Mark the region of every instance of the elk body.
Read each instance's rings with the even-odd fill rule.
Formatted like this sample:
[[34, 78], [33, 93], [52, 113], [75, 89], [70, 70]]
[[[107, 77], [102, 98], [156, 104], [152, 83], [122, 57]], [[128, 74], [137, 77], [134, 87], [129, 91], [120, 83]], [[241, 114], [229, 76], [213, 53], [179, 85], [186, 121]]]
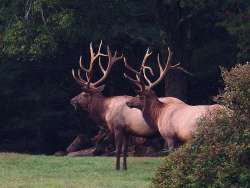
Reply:
[[193, 135], [197, 129], [198, 121], [203, 117], [207, 117], [213, 114], [217, 109], [221, 108], [221, 106], [217, 104], [213, 105], [202, 105], [192, 106], [187, 104], [183, 102], [176, 103], [171, 101], [164, 103], [158, 100], [158, 98], [152, 88], [156, 85], [163, 79], [166, 74], [168, 70], [177, 68], [179, 64], [173, 66], [170, 64], [172, 53], [169, 48], [168, 50], [169, 54], [164, 70], [160, 62], [159, 54], [158, 54], [157, 60], [160, 71], [160, 76], [152, 83], [146, 75], [146, 71], [149, 70], [152, 75], [153, 73], [151, 68], [145, 65], [147, 59], [151, 54], [148, 49], [141, 65], [140, 71], [136, 71], [129, 66], [125, 60], [125, 65], [130, 71], [136, 75], [135, 79], [130, 77], [126, 74], [123, 75], [135, 84], [140, 89], [139, 96], [133, 98], [126, 104], [131, 108], [136, 108], [141, 110], [143, 114], [145, 120], [149, 126], [159, 130], [160, 133], [167, 143], [170, 150], [191, 139]]
[[[130, 96], [119, 96], [107, 97], [102, 95], [102, 90], [104, 89], [104, 85], [100, 85], [106, 78], [112, 67], [114, 63], [122, 59], [122, 56], [118, 57], [115, 51], [114, 57], [107, 46], [107, 54], [102, 54], [100, 51], [102, 42], [100, 43], [98, 52], [96, 54], [93, 52], [92, 45], [90, 45], [90, 51], [91, 57], [89, 69], [86, 69], [83, 65], [81, 57], [80, 60], [80, 69], [77, 74], [77, 76], [73, 69], [72, 72], [73, 76], [77, 83], [81, 85], [83, 92], [71, 99], [71, 104], [76, 108], [80, 108], [88, 112], [90, 116], [96, 123], [101, 124], [107, 126], [115, 138], [116, 154], [116, 170], [120, 169], [120, 158], [121, 152], [123, 155], [123, 169], [127, 169], [127, 163], [126, 156], [127, 158], [128, 139], [129, 135], [132, 135], [146, 137], [151, 137], [158, 133], [158, 128], [148, 126], [143, 118], [142, 113], [140, 110], [134, 108], [132, 109], [125, 104], [134, 98]], [[103, 74], [101, 79], [93, 83], [93, 68], [97, 58], [99, 58], [99, 66]], [[100, 58], [102, 56], [108, 56], [108, 64], [106, 69], [104, 69], [101, 63]], [[172, 101], [177, 103], [182, 101], [177, 99], [167, 98], [160, 98], [159, 100], [163, 102]], [[81, 72], [85, 72], [87, 80], [84, 80], [81, 76]]]

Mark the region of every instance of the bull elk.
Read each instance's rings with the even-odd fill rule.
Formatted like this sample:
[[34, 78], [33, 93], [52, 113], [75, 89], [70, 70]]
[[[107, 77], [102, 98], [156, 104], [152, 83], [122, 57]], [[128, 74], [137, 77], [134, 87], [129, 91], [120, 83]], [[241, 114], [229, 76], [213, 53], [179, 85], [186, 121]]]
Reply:
[[148, 48], [145, 55], [139, 71], [136, 70], [130, 67], [126, 61], [124, 61], [125, 65], [129, 71], [135, 75], [135, 78], [131, 77], [126, 74], [123, 75], [139, 88], [139, 95], [131, 99], [127, 104], [131, 108], [136, 108], [141, 110], [144, 118], [147, 123], [152, 127], [159, 130], [160, 133], [167, 143], [170, 150], [187, 141], [191, 139], [197, 128], [198, 120], [204, 116], [208, 116], [217, 109], [220, 108], [220, 105], [202, 105], [192, 106], [187, 104], [183, 102], [176, 103], [171, 102], [163, 103], [159, 101], [155, 93], [152, 89], [155, 86], [164, 78], [167, 72], [171, 69], [177, 69], [180, 64], [172, 65], [171, 64], [172, 51], [168, 48], [168, 56], [165, 68], [163, 68], [158, 53], [157, 59], [157, 63], [159, 67], [160, 72], [159, 76], [156, 80], [152, 82], [146, 74], [148, 70], [153, 76], [153, 71], [151, 67], [145, 65], [148, 58], [152, 53]]
[[[115, 136], [116, 156], [116, 170], [120, 169], [120, 157], [123, 147], [123, 169], [127, 169], [127, 163], [126, 156], [127, 158], [128, 139], [129, 135], [132, 135], [144, 137], [150, 137], [156, 135], [158, 132], [158, 130], [147, 125], [144, 119], [143, 119], [141, 111], [137, 109], [131, 109], [125, 103], [129, 101], [134, 97], [130, 96], [117, 96], [107, 97], [102, 95], [102, 91], [104, 88], [103, 82], [111, 70], [111, 68], [115, 63], [123, 58], [123, 56], [118, 57], [115, 51], [114, 56], [107, 45], [107, 54], [101, 53], [101, 48], [102, 42], [101, 42], [98, 49], [98, 53], [94, 53], [91, 43], [90, 45], [90, 64], [88, 69], [84, 67], [81, 56], [79, 61], [80, 67], [77, 73], [72, 69], [72, 76], [81, 87], [83, 91], [78, 95], [71, 99], [71, 104], [76, 108], [80, 107], [83, 110], [88, 112], [90, 116], [96, 123], [106, 125], [111, 132]], [[97, 59], [99, 63], [98, 63], [103, 75], [99, 80], [93, 82], [93, 68]], [[102, 57], [108, 57], [108, 64], [105, 70], [100, 59]], [[158, 99], [164, 102], [170, 100], [176, 100], [170, 98], [167, 99], [163, 98]], [[86, 79], [82, 79], [82, 71], [85, 75]], [[177, 98], [176, 102], [180, 102]]]

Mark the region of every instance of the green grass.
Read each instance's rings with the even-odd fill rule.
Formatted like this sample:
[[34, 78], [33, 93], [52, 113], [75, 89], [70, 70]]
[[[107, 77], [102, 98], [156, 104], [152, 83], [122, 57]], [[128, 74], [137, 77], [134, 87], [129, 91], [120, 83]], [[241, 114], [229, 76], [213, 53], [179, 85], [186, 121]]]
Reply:
[[115, 158], [113, 157], [60, 157], [37, 155], [25, 155], [9, 153], [0, 153], [0, 188], [75, 188], [126, 188], [143, 188], [148, 187], [151, 183], [151, 178], [153, 177], [155, 170], [161, 163], [162, 158], [128, 157], [128, 171], [118, 171], [114, 170]]

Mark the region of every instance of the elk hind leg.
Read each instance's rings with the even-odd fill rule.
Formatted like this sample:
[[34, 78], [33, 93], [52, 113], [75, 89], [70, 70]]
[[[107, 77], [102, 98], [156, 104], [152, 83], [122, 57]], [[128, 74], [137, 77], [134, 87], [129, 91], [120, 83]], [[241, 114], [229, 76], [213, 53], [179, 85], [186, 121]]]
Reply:
[[128, 145], [128, 139], [129, 137], [126, 133], [123, 137], [123, 169], [126, 170], [127, 170], [127, 159]]
[[175, 137], [170, 137], [172, 138], [167, 138], [167, 142], [169, 150], [169, 151], [173, 151], [174, 149], [179, 147], [182, 143], [179, 139]]
[[173, 151], [174, 147], [175, 147], [175, 143], [174, 139], [170, 138], [167, 138], [166, 141], [167, 141], [168, 149], [170, 152]]
[[122, 148], [123, 136], [123, 134], [121, 130], [116, 130], [115, 133], [115, 137], [116, 153], [116, 170], [120, 170], [120, 156]]

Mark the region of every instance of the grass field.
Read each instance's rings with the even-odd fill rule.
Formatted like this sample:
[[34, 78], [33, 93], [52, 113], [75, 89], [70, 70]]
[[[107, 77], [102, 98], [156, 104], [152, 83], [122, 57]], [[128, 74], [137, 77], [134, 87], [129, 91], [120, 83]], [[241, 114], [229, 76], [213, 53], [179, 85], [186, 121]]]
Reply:
[[25, 155], [9, 153], [0, 153], [0, 187], [3, 188], [100, 188], [144, 188], [149, 186], [151, 182], [151, 178], [153, 177], [155, 169], [161, 164], [162, 158], [128, 157], [128, 171], [118, 171], [114, 170], [114, 166], [115, 158], [113, 157], [58, 157], [38, 155]]

